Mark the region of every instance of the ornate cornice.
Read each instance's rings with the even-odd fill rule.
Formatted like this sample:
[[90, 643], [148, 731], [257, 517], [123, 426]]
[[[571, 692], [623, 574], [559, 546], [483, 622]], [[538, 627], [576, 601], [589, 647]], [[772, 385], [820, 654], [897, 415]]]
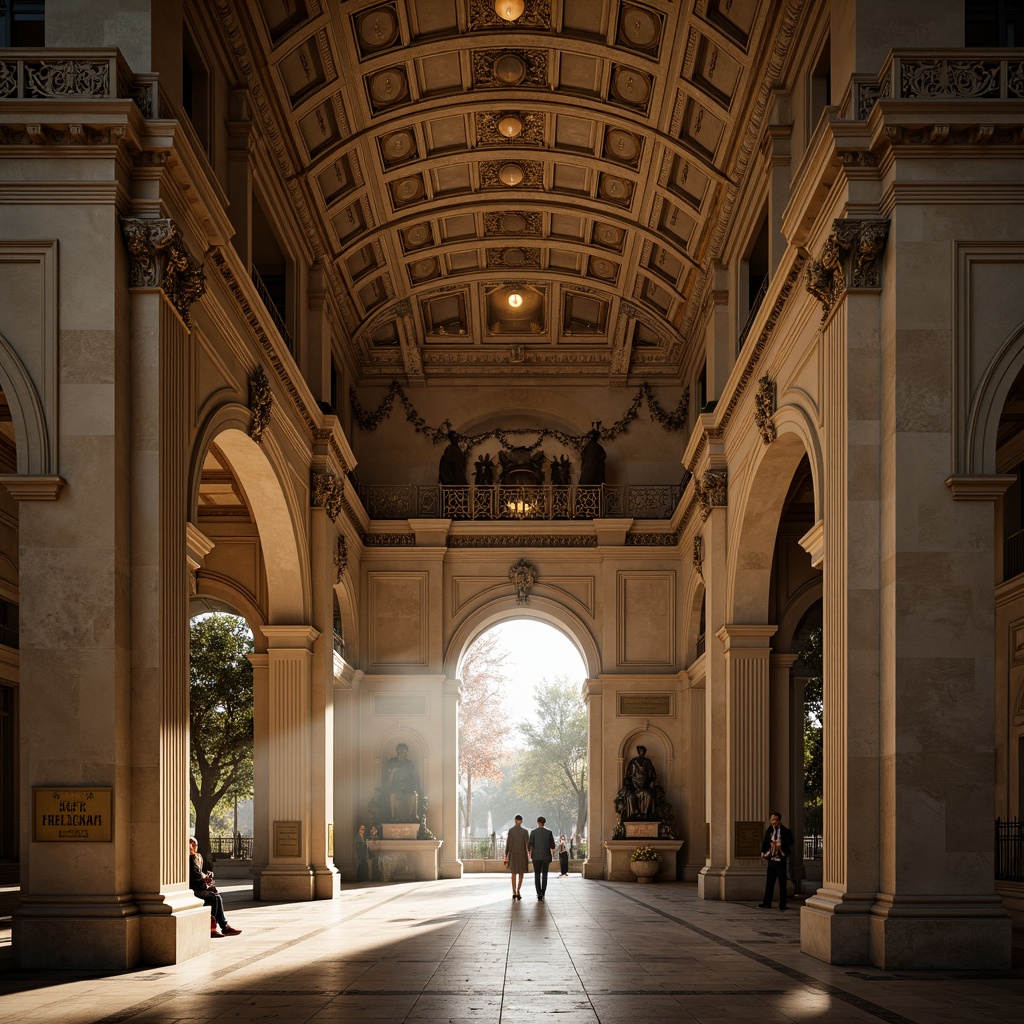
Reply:
[[273, 396], [268, 377], [262, 365], [258, 365], [250, 377], [249, 382], [249, 397], [252, 420], [249, 435], [257, 444], [261, 444], [265, 430], [269, 424], [273, 402]]
[[206, 289], [205, 275], [202, 266], [189, 255], [177, 228], [169, 218], [145, 219], [121, 217], [122, 230], [131, 257], [129, 287], [161, 288], [187, 328], [191, 329], [190, 306], [203, 295]]
[[849, 288], [868, 289], [879, 289], [881, 285], [879, 259], [887, 241], [889, 226], [888, 219], [853, 220], [835, 219], [833, 223], [832, 232], [826, 241], [818, 260], [812, 260], [807, 269], [805, 285], [807, 290], [822, 303], [822, 324], [826, 321], [838, 302]]
[[526, 547], [543, 548], [589, 548], [598, 546], [598, 538], [593, 535], [578, 534], [574, 535], [554, 534], [545, 535], [539, 534], [490, 534], [456, 535], [449, 536], [448, 548], [522, 548]]
[[772, 443], [777, 437], [777, 429], [772, 421], [776, 408], [776, 383], [766, 374], [759, 379], [757, 392], [755, 396], [755, 423], [765, 445]]

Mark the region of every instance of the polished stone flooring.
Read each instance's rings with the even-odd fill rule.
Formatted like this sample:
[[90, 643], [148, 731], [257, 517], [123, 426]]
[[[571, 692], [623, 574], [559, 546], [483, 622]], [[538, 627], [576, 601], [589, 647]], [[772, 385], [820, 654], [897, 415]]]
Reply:
[[507, 876], [473, 874], [461, 880], [345, 888], [337, 901], [300, 904], [255, 904], [248, 887], [230, 886], [227, 893], [228, 917], [244, 934], [212, 941], [208, 954], [180, 965], [108, 975], [73, 972], [17, 972], [0, 964], [0, 1021], [22, 1024], [170, 1024], [174, 1022], [305, 1022], [553, 1024], [646, 1024], [699, 1021], [727, 1024], [823, 1020], [843, 1024], [1021, 1021], [1024, 1017], [1024, 972], [887, 972], [869, 968], [831, 967], [799, 952], [797, 903], [784, 913], [752, 905], [700, 902], [693, 885], [637, 885], [552, 876], [546, 901], [536, 901], [527, 875], [522, 902], [512, 902]]

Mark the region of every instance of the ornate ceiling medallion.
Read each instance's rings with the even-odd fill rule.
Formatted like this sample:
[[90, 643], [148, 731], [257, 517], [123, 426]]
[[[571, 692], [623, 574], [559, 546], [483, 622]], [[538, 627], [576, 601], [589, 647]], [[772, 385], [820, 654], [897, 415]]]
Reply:
[[485, 161], [480, 164], [480, 186], [485, 189], [500, 189], [511, 188], [539, 190], [543, 188], [543, 165], [538, 162], [511, 162]]
[[490, 236], [499, 235], [541, 235], [541, 218], [539, 213], [522, 211], [507, 211], [498, 213], [492, 212], [485, 213], [484, 220], [484, 234]]
[[396, 205], [404, 205], [421, 200], [425, 195], [425, 189], [422, 176], [418, 175], [412, 175], [392, 183], [391, 188], [394, 201]]
[[505, 85], [516, 85], [521, 83], [526, 75], [527, 68], [525, 62], [518, 56], [514, 54], [503, 54], [494, 61], [493, 68], [493, 76], [496, 81]]
[[369, 92], [375, 107], [379, 109], [393, 106], [407, 99], [409, 94], [408, 83], [403, 69], [396, 67], [392, 67], [372, 75], [369, 79]]
[[407, 252], [431, 243], [433, 239], [432, 231], [429, 224], [424, 223], [420, 223], [407, 228], [402, 234], [404, 244]]
[[410, 265], [409, 269], [410, 275], [414, 282], [419, 283], [432, 279], [440, 275], [439, 265], [437, 259], [433, 257], [429, 257], [418, 261]]
[[522, 168], [519, 164], [513, 163], [506, 163], [501, 166], [498, 171], [498, 177], [504, 184], [513, 187], [518, 185], [524, 180], [524, 173]]
[[598, 194], [603, 198], [618, 204], [627, 205], [632, 197], [633, 185], [630, 181], [614, 175], [602, 174], [599, 181]]
[[662, 26], [661, 19], [657, 14], [645, 8], [628, 4], [622, 6], [618, 27], [617, 44], [645, 52], [656, 51], [660, 42]]
[[651, 78], [642, 72], [623, 66], [616, 66], [612, 73], [609, 99], [637, 109], [645, 109], [651, 94], [652, 86]]
[[398, 40], [399, 24], [396, 12], [393, 6], [389, 4], [374, 8], [359, 15], [355, 20], [356, 34], [361, 51], [365, 55], [379, 52], [393, 45]]
[[621, 251], [625, 236], [625, 232], [621, 228], [608, 224], [599, 222], [594, 225], [592, 237], [593, 243], [616, 251]]
[[381, 141], [381, 150], [385, 164], [392, 166], [418, 156], [415, 136], [411, 130], [402, 130], [385, 135]]
[[498, 130], [503, 137], [510, 139], [517, 138], [522, 132], [524, 127], [523, 122], [520, 117], [514, 114], [506, 114], [498, 121]]
[[608, 129], [605, 136], [603, 154], [608, 159], [634, 167], [638, 164], [642, 145], [640, 139], [631, 133], [620, 129]]

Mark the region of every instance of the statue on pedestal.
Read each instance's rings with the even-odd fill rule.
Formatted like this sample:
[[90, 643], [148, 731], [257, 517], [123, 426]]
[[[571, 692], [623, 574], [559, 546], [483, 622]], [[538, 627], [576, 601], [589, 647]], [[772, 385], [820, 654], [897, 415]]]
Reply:
[[588, 439], [581, 452], [581, 464], [579, 480], [579, 485], [599, 485], [605, 483], [605, 469], [606, 453], [599, 441], [600, 435], [600, 424], [598, 420], [587, 435]]
[[622, 785], [616, 797], [615, 807], [621, 821], [647, 821], [658, 820], [657, 805], [659, 797], [664, 797], [664, 791], [657, 783], [657, 774], [652, 761], [646, 755], [646, 747], [641, 745], [637, 748], [637, 755], [629, 761], [625, 769]]
[[461, 445], [461, 438], [455, 430], [449, 430], [447, 434], [449, 443], [442, 454], [439, 466], [439, 483], [445, 485], [463, 485], [467, 484], [466, 459], [466, 454]]
[[387, 799], [385, 811], [389, 816], [384, 819], [393, 822], [420, 822], [420, 780], [417, 768], [408, 757], [408, 746], [404, 743], [398, 743], [395, 755], [388, 759], [383, 770], [383, 789]]

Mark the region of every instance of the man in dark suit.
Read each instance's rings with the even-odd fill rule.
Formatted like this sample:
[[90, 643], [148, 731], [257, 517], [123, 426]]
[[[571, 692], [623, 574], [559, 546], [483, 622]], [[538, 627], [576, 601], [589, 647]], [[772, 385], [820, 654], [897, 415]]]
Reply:
[[541, 815], [537, 820], [537, 827], [530, 832], [528, 843], [528, 850], [534, 866], [535, 882], [538, 900], [543, 900], [545, 896], [549, 869], [555, 847], [555, 841], [553, 832], [545, 827], [546, 819]]
[[779, 886], [779, 910], [783, 912], [786, 908], [788, 891], [787, 870], [793, 843], [793, 833], [782, 822], [781, 812], [773, 811], [770, 817], [770, 823], [762, 839], [761, 854], [767, 865], [767, 875], [763, 901], [758, 905], [762, 908], [771, 908], [776, 880]]

